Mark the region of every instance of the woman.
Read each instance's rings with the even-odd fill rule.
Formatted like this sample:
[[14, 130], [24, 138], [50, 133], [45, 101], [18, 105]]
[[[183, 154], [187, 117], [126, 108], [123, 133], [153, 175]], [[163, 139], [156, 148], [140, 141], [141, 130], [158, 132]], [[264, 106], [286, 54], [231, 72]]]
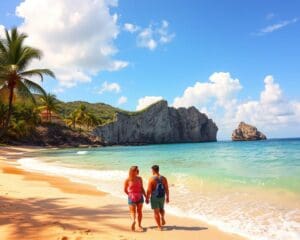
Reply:
[[143, 195], [144, 196], [146, 197], [145, 191], [143, 187], [143, 184], [142, 179], [139, 175], [139, 171], [138, 166], [132, 166], [129, 170], [129, 175], [124, 184], [124, 191], [128, 196], [128, 201], [130, 213], [132, 221], [131, 230], [135, 232], [136, 216], [137, 215], [139, 231], [143, 231], [143, 229], [141, 225], [142, 217], [142, 210], [144, 199]]

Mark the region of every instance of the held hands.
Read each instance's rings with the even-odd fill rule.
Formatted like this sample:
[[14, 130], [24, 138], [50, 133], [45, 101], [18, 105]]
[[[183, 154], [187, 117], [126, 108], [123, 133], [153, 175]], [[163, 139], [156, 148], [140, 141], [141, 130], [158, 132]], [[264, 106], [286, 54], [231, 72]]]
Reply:
[[149, 198], [146, 198], [146, 204], [149, 204]]

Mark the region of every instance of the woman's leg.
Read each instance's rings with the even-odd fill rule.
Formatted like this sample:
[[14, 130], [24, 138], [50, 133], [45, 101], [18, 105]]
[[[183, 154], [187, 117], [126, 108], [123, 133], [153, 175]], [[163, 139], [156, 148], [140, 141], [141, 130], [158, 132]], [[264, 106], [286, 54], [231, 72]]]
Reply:
[[142, 230], [143, 230], [142, 226], [141, 225], [143, 215], [142, 214], [143, 203], [138, 203], [137, 206], [137, 211], [138, 225], [141, 231]]
[[134, 204], [130, 204], [129, 206], [130, 214], [132, 221], [131, 230], [134, 231], [135, 231], [136, 215], [136, 205]]

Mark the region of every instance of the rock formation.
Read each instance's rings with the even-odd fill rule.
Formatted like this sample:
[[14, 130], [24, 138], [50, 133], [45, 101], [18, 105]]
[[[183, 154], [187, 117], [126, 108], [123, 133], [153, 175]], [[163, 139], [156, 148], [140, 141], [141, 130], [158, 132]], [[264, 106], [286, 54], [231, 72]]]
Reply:
[[256, 127], [250, 125], [243, 122], [240, 122], [240, 123], [237, 129], [234, 130], [232, 134], [232, 140], [235, 141], [243, 141], [260, 140], [266, 140], [266, 136], [262, 133], [259, 131], [258, 131]]
[[166, 101], [162, 100], [139, 112], [133, 113], [117, 113], [116, 120], [106, 125], [97, 127], [92, 133], [99, 137], [104, 144], [109, 145], [128, 145], [147, 144], [170, 143], [197, 142], [216, 141], [216, 136], [218, 129], [215, 123], [204, 114], [199, 112], [195, 107], [185, 108], [180, 108], [176, 109], [168, 106]]

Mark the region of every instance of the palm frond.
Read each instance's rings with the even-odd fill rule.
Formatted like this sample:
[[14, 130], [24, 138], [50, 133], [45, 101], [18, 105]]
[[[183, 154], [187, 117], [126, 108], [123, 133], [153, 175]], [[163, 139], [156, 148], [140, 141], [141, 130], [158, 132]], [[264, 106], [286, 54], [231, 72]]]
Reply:
[[2, 39], [0, 41], [0, 53], [2, 54], [6, 54], [7, 56], [7, 47], [6, 40]]
[[35, 92], [36, 93], [43, 94], [41, 95], [46, 95], [46, 93], [44, 89], [38, 84], [28, 79], [24, 78], [22, 78], [24, 85], [28, 88], [29, 92], [30, 90]]
[[41, 59], [42, 55], [42, 53], [39, 49], [28, 47], [27, 46], [22, 48], [20, 53], [19, 54], [18, 60], [16, 64], [19, 66], [20, 71], [21, 71], [27, 67], [31, 62], [32, 60], [37, 59]]
[[1, 67], [5, 65], [6, 65], [8, 57], [7, 55], [7, 51], [6, 40], [2, 39], [0, 39], [0, 67]]
[[47, 69], [32, 69], [34, 70], [30, 70], [22, 72], [20, 74], [23, 78], [23, 76], [25, 77], [29, 77], [37, 75], [41, 78], [42, 81], [43, 79], [43, 75], [47, 75], [52, 77], [55, 78], [55, 76], [53, 72], [51, 70]]
[[24, 98], [29, 98], [35, 105], [36, 103], [36, 101], [32, 93], [31, 93], [29, 88], [21, 81], [17, 81], [17, 90], [19, 95]]
[[7, 56], [8, 63], [11, 64], [17, 65], [18, 60], [21, 56], [22, 50], [24, 47], [23, 42], [24, 44], [24, 41], [27, 37], [27, 35], [23, 33], [20, 34], [17, 29], [18, 28], [14, 28], [10, 30], [10, 34], [8, 30], [6, 30], [7, 44], [8, 53]]
[[8, 44], [11, 43], [11, 39], [8, 29], [5, 29], [6, 41], [7, 39]]

